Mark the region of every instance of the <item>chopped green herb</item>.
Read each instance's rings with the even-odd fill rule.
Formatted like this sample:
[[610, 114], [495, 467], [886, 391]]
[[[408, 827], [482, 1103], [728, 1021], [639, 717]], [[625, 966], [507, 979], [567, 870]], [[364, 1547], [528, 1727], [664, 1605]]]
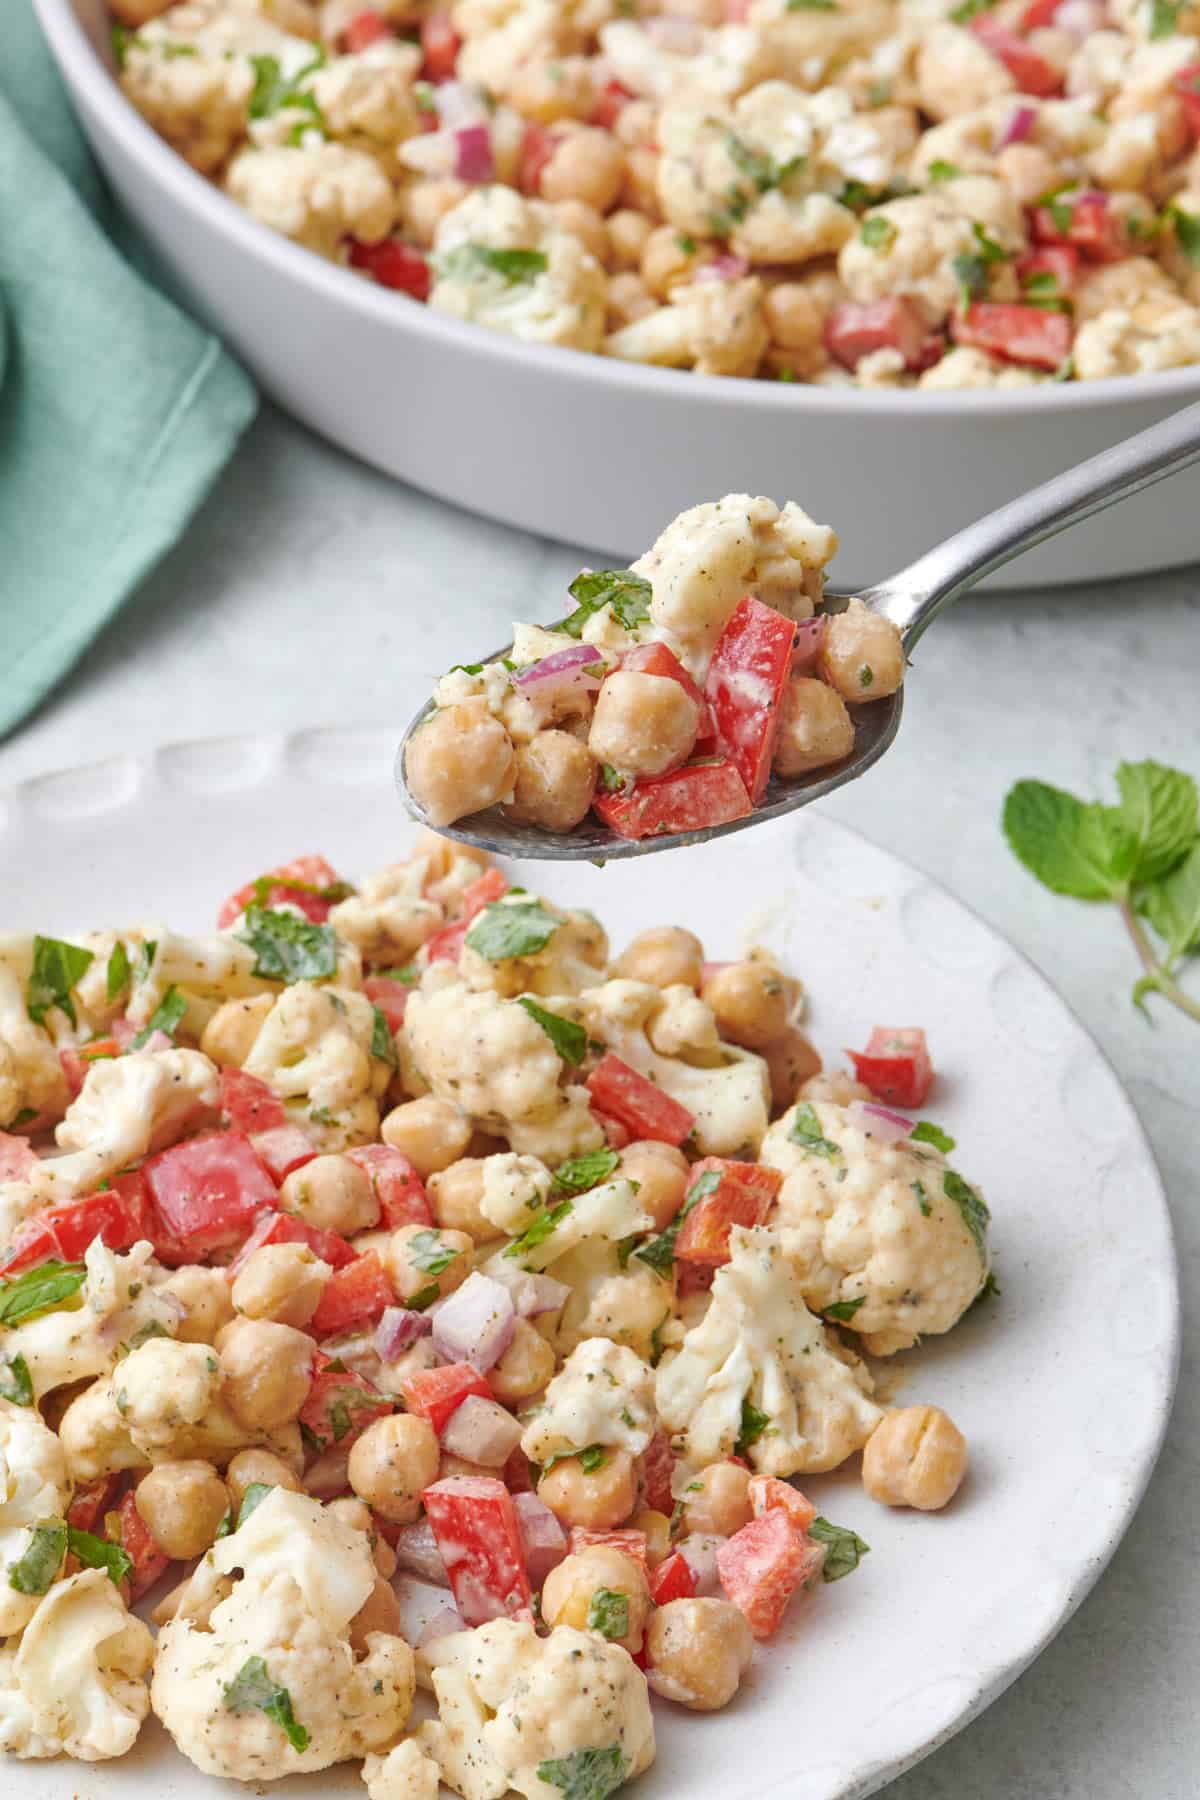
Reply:
[[62, 1519], [51, 1518], [38, 1521], [33, 1527], [29, 1544], [23, 1556], [8, 1568], [9, 1585], [16, 1591], [28, 1596], [44, 1595], [48, 1591], [63, 1561], [67, 1544], [67, 1525]]
[[608, 1148], [582, 1154], [561, 1163], [554, 1172], [553, 1185], [558, 1191], [569, 1194], [582, 1193], [608, 1180], [618, 1168], [619, 1158], [617, 1153]]
[[291, 913], [263, 908], [254, 904], [245, 911], [241, 930], [234, 934], [255, 952], [256, 959], [253, 974], [260, 978], [288, 983], [325, 978], [337, 972], [336, 940], [333, 928], [326, 924], [317, 924]]
[[410, 987], [419, 984], [420, 974], [412, 963], [407, 965], [385, 968], [374, 971], [374, 975], [379, 978], [391, 980]]
[[688, 1191], [683, 1205], [678, 1215], [662, 1233], [643, 1244], [634, 1254], [663, 1279], [670, 1279], [673, 1266], [675, 1244], [684, 1219], [698, 1203], [720, 1185], [720, 1175], [715, 1170], [708, 1170], [699, 1176]]
[[927, 1218], [931, 1216], [932, 1210], [924, 1184], [918, 1179], [914, 1179], [910, 1184], [922, 1215]]
[[439, 1299], [441, 1291], [438, 1283], [434, 1282], [419, 1290], [410, 1303], [412, 1310], [419, 1311], [425, 1311]]
[[25, 1357], [19, 1352], [10, 1358], [0, 1351], [0, 1398], [21, 1407], [33, 1407], [35, 1397], [32, 1380]]
[[963, 174], [960, 167], [951, 162], [936, 158], [930, 165], [927, 173], [930, 184], [934, 185], [958, 178]]
[[446, 1244], [435, 1229], [430, 1228], [416, 1233], [408, 1242], [406, 1249], [407, 1255], [417, 1269], [432, 1275], [440, 1277], [463, 1252]]
[[175, 1033], [187, 1010], [187, 999], [173, 984], [168, 989], [162, 1001], [146, 1024], [131, 1041], [130, 1049], [135, 1051], [144, 1047], [154, 1032], [161, 1031], [173, 1040]]
[[127, 1354], [152, 1339], [169, 1337], [170, 1333], [157, 1320], [149, 1320], [137, 1329], [131, 1336], [126, 1347]]
[[953, 22], [960, 25], [968, 24], [975, 18], [991, 10], [997, 0], [964, 0], [951, 12], [950, 17]]
[[787, 0], [787, 11], [807, 11], [830, 12], [837, 10], [836, 0]]
[[129, 983], [131, 967], [126, 947], [122, 941], [118, 940], [109, 957], [106, 970], [106, 996], [110, 1002], [115, 1000]]
[[930, 1144], [946, 1156], [956, 1148], [956, 1140], [935, 1123], [928, 1120], [921, 1120], [912, 1129], [909, 1134], [910, 1141]]
[[62, 1011], [73, 1026], [77, 1026], [77, 1017], [71, 992], [95, 959], [91, 951], [65, 941], [36, 935], [34, 939], [32, 967], [26, 990], [26, 1007], [29, 1018], [36, 1024], [42, 1024], [48, 1011], [55, 1007]]
[[[1079, 197], [1077, 183], [1069, 182], [1040, 196], [1035, 202], [1036, 207], [1046, 209], [1050, 214], [1055, 230], [1061, 235], [1066, 236], [1070, 231], [1073, 223], [1074, 209], [1074, 200]], [[1071, 199], [1065, 199], [1063, 195], [1070, 195]]]
[[1151, 41], [1161, 40], [1175, 35], [1179, 29], [1180, 18], [1183, 8], [1184, 0], [1151, 0], [1148, 36]]
[[743, 1456], [753, 1444], [759, 1440], [770, 1425], [770, 1415], [756, 1408], [747, 1396], [742, 1400], [740, 1427], [736, 1445], [736, 1453]]
[[67, 1263], [51, 1258], [37, 1267], [9, 1280], [0, 1281], [0, 1325], [12, 1327], [40, 1314], [61, 1308], [76, 1296], [86, 1280], [87, 1272], [84, 1263]]
[[696, 240], [685, 234], [677, 234], [675, 240], [676, 245], [682, 255], [689, 257], [693, 256], [697, 250]]
[[539, 900], [515, 900], [491, 902], [472, 924], [465, 937], [466, 946], [491, 963], [537, 954], [545, 948], [562, 922], [544, 909]]
[[319, 50], [291, 76], [284, 77], [278, 58], [270, 55], [252, 55], [249, 60], [254, 71], [254, 84], [249, 103], [249, 117], [255, 120], [272, 116], [285, 109], [300, 109], [311, 115], [316, 123], [324, 124], [315, 96], [300, 89], [299, 83], [325, 65], [324, 53]]
[[110, 30], [110, 45], [114, 61], [118, 70], [125, 70], [129, 46], [136, 36], [130, 29], [115, 23]]
[[469, 282], [477, 279], [482, 272], [500, 276], [510, 286], [531, 282], [548, 269], [548, 258], [542, 251], [523, 249], [497, 249], [478, 243], [468, 243], [458, 246], [438, 259], [438, 271], [441, 277]]
[[889, 249], [898, 234], [894, 224], [881, 214], [873, 214], [864, 219], [859, 232], [860, 240], [868, 247], [878, 252]]
[[132, 1574], [135, 1560], [120, 1545], [73, 1526], [67, 1525], [67, 1548], [84, 1567], [103, 1569], [116, 1586]]
[[568, 591], [577, 603], [576, 611], [550, 628], [580, 640], [584, 627], [594, 615], [608, 607], [620, 625], [631, 632], [649, 620], [652, 591], [649, 581], [628, 568], [582, 572], [569, 586]]
[[1059, 290], [1057, 278], [1052, 270], [1034, 272], [1023, 279], [1022, 286], [1022, 299], [1024, 303], [1045, 311], [1069, 313], [1073, 312], [1073, 303], [1069, 296], [1062, 295]]
[[18, 1132], [22, 1130], [36, 1119], [38, 1115], [36, 1108], [26, 1107], [20, 1110], [8, 1124], [5, 1129]]
[[822, 1573], [824, 1582], [832, 1582], [841, 1579], [857, 1569], [862, 1557], [869, 1553], [870, 1546], [852, 1530], [834, 1525], [825, 1518], [819, 1516], [813, 1520], [808, 1529], [809, 1537], [828, 1546]]
[[990, 1299], [1002, 1297], [1002, 1291], [993, 1271], [989, 1271], [971, 1305], [977, 1305]]
[[870, 688], [873, 684], [874, 678], [873, 668], [869, 664], [864, 664], [858, 670], [858, 680], [860, 688], [865, 690]]
[[587, 1033], [584, 1027], [543, 1007], [529, 996], [519, 996], [518, 1003], [546, 1033], [559, 1056], [572, 1067], [580, 1067], [587, 1052]]
[[788, 1136], [808, 1153], [833, 1161], [843, 1153], [837, 1144], [823, 1135], [819, 1119], [810, 1103], [797, 1106]]
[[258, 1507], [274, 1489], [274, 1484], [259, 1482], [251, 1482], [245, 1489], [237, 1517], [237, 1530], [241, 1528], [253, 1514]]
[[145, 940], [140, 949], [133, 970], [133, 984], [137, 985], [145, 981], [149, 976], [157, 953], [158, 945], [157, 940]]
[[605, 1800], [624, 1784], [626, 1773], [624, 1758], [619, 1743], [603, 1748], [592, 1748], [575, 1751], [563, 1758], [544, 1761], [537, 1766], [537, 1775], [540, 1780], [561, 1790], [564, 1800]]
[[546, 1242], [560, 1223], [573, 1212], [573, 1203], [572, 1199], [564, 1199], [549, 1210], [542, 1212], [524, 1232], [506, 1247], [504, 1254], [505, 1258], [518, 1259], [536, 1249]]
[[378, 1006], [373, 1006], [373, 1024], [371, 1044], [371, 1056], [385, 1063], [393, 1071], [397, 1066], [397, 1054], [392, 1031], [386, 1016]]
[[601, 1587], [594, 1592], [589, 1603], [586, 1619], [587, 1627], [609, 1640], [619, 1640], [627, 1635], [629, 1628], [629, 1596], [623, 1592]]
[[964, 1222], [981, 1256], [986, 1256], [986, 1240], [987, 1228], [990, 1221], [990, 1211], [980, 1195], [954, 1170], [946, 1169], [943, 1179], [944, 1192], [958, 1207]]
[[863, 1295], [851, 1299], [838, 1301], [822, 1309], [825, 1317], [841, 1323], [849, 1322], [865, 1303], [867, 1296]]
[[800, 171], [806, 163], [807, 157], [799, 153], [780, 163], [771, 155], [755, 148], [731, 130], [726, 129], [723, 138], [726, 154], [742, 176], [749, 182], [757, 194], [761, 195], [779, 187], [792, 175]]
[[412, 92], [417, 111], [427, 114], [436, 113], [435, 87], [428, 81], [418, 81], [413, 84]]
[[586, 1474], [595, 1473], [607, 1463], [609, 1454], [607, 1447], [600, 1444], [592, 1444], [580, 1452], [578, 1458], [582, 1471]]
[[223, 1685], [223, 1706], [236, 1715], [257, 1709], [283, 1729], [292, 1748], [301, 1753], [308, 1745], [309, 1733], [295, 1718], [290, 1695], [287, 1689], [271, 1681], [264, 1658], [253, 1655], [245, 1661], [233, 1680]]
[[1200, 269], [1200, 213], [1189, 213], [1176, 203], [1167, 208], [1168, 217], [1173, 225], [1177, 244], [1192, 267]]
[[604, 791], [608, 793], [622, 792], [626, 785], [625, 779], [611, 764], [602, 763], [600, 767], [600, 784]]

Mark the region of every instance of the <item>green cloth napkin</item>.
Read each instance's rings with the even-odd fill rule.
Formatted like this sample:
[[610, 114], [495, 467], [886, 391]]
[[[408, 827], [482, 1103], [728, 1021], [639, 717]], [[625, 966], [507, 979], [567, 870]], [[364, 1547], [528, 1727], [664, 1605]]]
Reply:
[[178, 538], [255, 413], [257, 395], [247, 377], [215, 339], [149, 285], [115, 246], [123, 230], [107, 198], [27, 0], [8, 0], [0, 65], [0, 738], [14, 728], [71, 668], [144, 576]]

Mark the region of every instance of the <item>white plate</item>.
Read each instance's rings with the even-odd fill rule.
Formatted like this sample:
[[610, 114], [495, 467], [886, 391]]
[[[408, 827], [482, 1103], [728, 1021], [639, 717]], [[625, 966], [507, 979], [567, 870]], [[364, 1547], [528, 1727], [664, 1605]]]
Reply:
[[[941, 1402], [966, 1432], [973, 1456], [971, 1480], [948, 1514], [926, 1517], [882, 1510], [864, 1497], [854, 1471], [805, 1483], [826, 1514], [857, 1529], [873, 1547], [858, 1574], [797, 1604], [780, 1639], [760, 1653], [737, 1704], [711, 1718], [659, 1710], [660, 1761], [633, 1791], [642, 1800], [692, 1793], [699, 1800], [846, 1800], [869, 1793], [961, 1727], [1011, 1681], [1071, 1615], [1113, 1553], [1149, 1477], [1167, 1420], [1179, 1343], [1176, 1272], [1164, 1192], [1136, 1116], [1105, 1060], [1054, 992], [1011, 947], [932, 882], [812, 810], [799, 822], [642, 864], [537, 870], [551, 896], [597, 910], [617, 946], [643, 924], [680, 921], [696, 929], [717, 958], [736, 954], [747, 932], [775, 947], [808, 985], [814, 1038], [834, 1063], [878, 1021], [924, 1024], [941, 1074], [929, 1111], [960, 1139], [959, 1166], [982, 1186], [993, 1208], [996, 1261], [1002, 1292], [955, 1332], [908, 1357], [904, 1396]], [[320, 848], [351, 875], [402, 853], [410, 835], [390, 787], [390, 733], [322, 732], [193, 743], [29, 782], [0, 798], [1, 927], [25, 925], [52, 932], [150, 916], [205, 929], [226, 891], [285, 856]], [[109, 1765], [5, 1765], [4, 1794], [17, 1800], [197, 1800], [220, 1787], [196, 1774], [150, 1726], [132, 1759]], [[363, 1794], [355, 1774], [344, 1769], [279, 1785], [284, 1795]]]
[[[264, 228], [189, 168], [128, 106], [101, 58], [109, 41], [104, 0], [35, 0], [39, 16], [101, 166], [186, 302], [230, 342], [269, 394], [305, 423], [390, 473], [478, 512], [620, 559], [635, 556], [686, 506], [736, 490], [799, 501], [842, 536], [837, 583], [859, 587], [884, 577], [988, 510], [1164, 416], [1200, 393], [1200, 367], [1129, 379], [1044, 387], [1033, 392], [881, 393], [687, 375], [531, 344], [443, 317], [349, 274]], [[1185, 472], [1031, 552], [993, 584], [1051, 585], [1169, 567], [1195, 560], [1194, 477]]]

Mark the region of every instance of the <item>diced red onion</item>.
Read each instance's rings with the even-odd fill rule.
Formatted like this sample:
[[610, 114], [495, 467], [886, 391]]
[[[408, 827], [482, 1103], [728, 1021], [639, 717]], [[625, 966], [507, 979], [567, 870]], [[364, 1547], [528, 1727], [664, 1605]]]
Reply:
[[568, 1541], [566, 1533], [556, 1516], [533, 1492], [514, 1495], [513, 1503], [517, 1514], [522, 1546], [532, 1588], [539, 1589], [546, 1577], [568, 1554]]
[[140, 1052], [148, 1054], [161, 1052], [175, 1047], [169, 1035], [157, 1027], [140, 1047]]
[[1056, 11], [1053, 21], [1055, 27], [1063, 30], [1081, 42], [1094, 31], [1107, 28], [1110, 22], [1107, 7], [1098, 0], [1064, 0]]
[[548, 705], [575, 695], [595, 693], [599, 689], [605, 670], [604, 658], [594, 646], [578, 644], [544, 658], [516, 675], [513, 682], [529, 700]]
[[400, 1307], [390, 1307], [385, 1310], [376, 1329], [375, 1346], [381, 1359], [386, 1362], [394, 1361], [420, 1339], [433, 1331], [433, 1321], [429, 1314]]
[[530, 1318], [561, 1309], [572, 1291], [569, 1286], [545, 1274], [524, 1271], [509, 1263], [501, 1264], [498, 1258], [494, 1268], [494, 1278], [509, 1291], [518, 1317]]
[[791, 668], [793, 674], [808, 675], [815, 669], [824, 641], [827, 621], [824, 616], [816, 616], [799, 622], [796, 627], [796, 642], [793, 651]]
[[686, 55], [699, 51], [702, 46], [702, 29], [696, 21], [672, 16], [654, 16], [643, 21], [643, 29], [647, 38], [658, 48], [667, 52]]
[[914, 1122], [909, 1118], [873, 1103], [854, 1101], [849, 1109], [862, 1129], [870, 1135], [886, 1143], [895, 1142], [910, 1136]]
[[717, 1569], [716, 1552], [726, 1540], [721, 1536], [709, 1534], [692, 1534], [679, 1541], [676, 1547], [683, 1556], [693, 1576], [696, 1597], [724, 1596]]
[[522, 1427], [513, 1415], [497, 1402], [478, 1395], [469, 1395], [453, 1412], [442, 1434], [442, 1447], [445, 1452], [492, 1469], [502, 1468], [520, 1442]]
[[439, 123], [444, 129], [456, 131], [465, 127], [487, 124], [490, 116], [486, 102], [478, 89], [462, 81], [451, 80], [440, 83], [435, 87], [433, 96]]
[[477, 124], [457, 128], [454, 133], [456, 148], [454, 172], [457, 178], [470, 183], [484, 184], [492, 182], [496, 173], [489, 125]]
[[443, 1607], [431, 1617], [422, 1629], [416, 1640], [416, 1646], [420, 1648], [440, 1638], [464, 1631], [466, 1627], [461, 1615], [452, 1607]]
[[449, 1588], [449, 1578], [432, 1529], [427, 1517], [401, 1528], [396, 1535], [393, 1544], [399, 1569], [435, 1586]]
[[1026, 104], [1018, 104], [1013, 110], [1005, 127], [995, 142], [993, 149], [997, 152], [1012, 144], [1021, 143], [1027, 138], [1037, 122], [1038, 115], [1036, 107]]
[[502, 1283], [475, 1270], [463, 1284], [433, 1310], [433, 1342], [437, 1352], [453, 1362], [466, 1362], [482, 1373], [493, 1367], [510, 1345], [514, 1336], [516, 1311], [510, 1291]]
[[693, 279], [699, 281], [710, 280], [731, 281], [740, 279], [748, 273], [750, 265], [745, 258], [731, 254], [722, 254], [705, 264], [694, 272]]

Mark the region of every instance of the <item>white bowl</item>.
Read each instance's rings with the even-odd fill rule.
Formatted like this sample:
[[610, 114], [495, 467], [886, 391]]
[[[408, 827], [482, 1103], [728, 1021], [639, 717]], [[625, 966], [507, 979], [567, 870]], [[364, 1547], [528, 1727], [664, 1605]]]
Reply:
[[[228, 341], [268, 394], [307, 425], [396, 476], [471, 509], [546, 535], [626, 559], [644, 550], [677, 511], [732, 490], [794, 498], [840, 533], [837, 585], [864, 585], [892, 572], [981, 513], [1171, 412], [1200, 393], [1200, 367], [1157, 375], [1005, 393], [889, 394], [701, 377], [531, 345], [447, 319], [352, 275], [262, 227], [187, 166], [129, 106], [111, 76], [104, 0], [35, 0], [36, 9], [96, 157], [186, 304]], [[1195, 474], [1183, 472], [1028, 554], [999, 584], [1062, 584], [1175, 566], [1200, 558]]]

